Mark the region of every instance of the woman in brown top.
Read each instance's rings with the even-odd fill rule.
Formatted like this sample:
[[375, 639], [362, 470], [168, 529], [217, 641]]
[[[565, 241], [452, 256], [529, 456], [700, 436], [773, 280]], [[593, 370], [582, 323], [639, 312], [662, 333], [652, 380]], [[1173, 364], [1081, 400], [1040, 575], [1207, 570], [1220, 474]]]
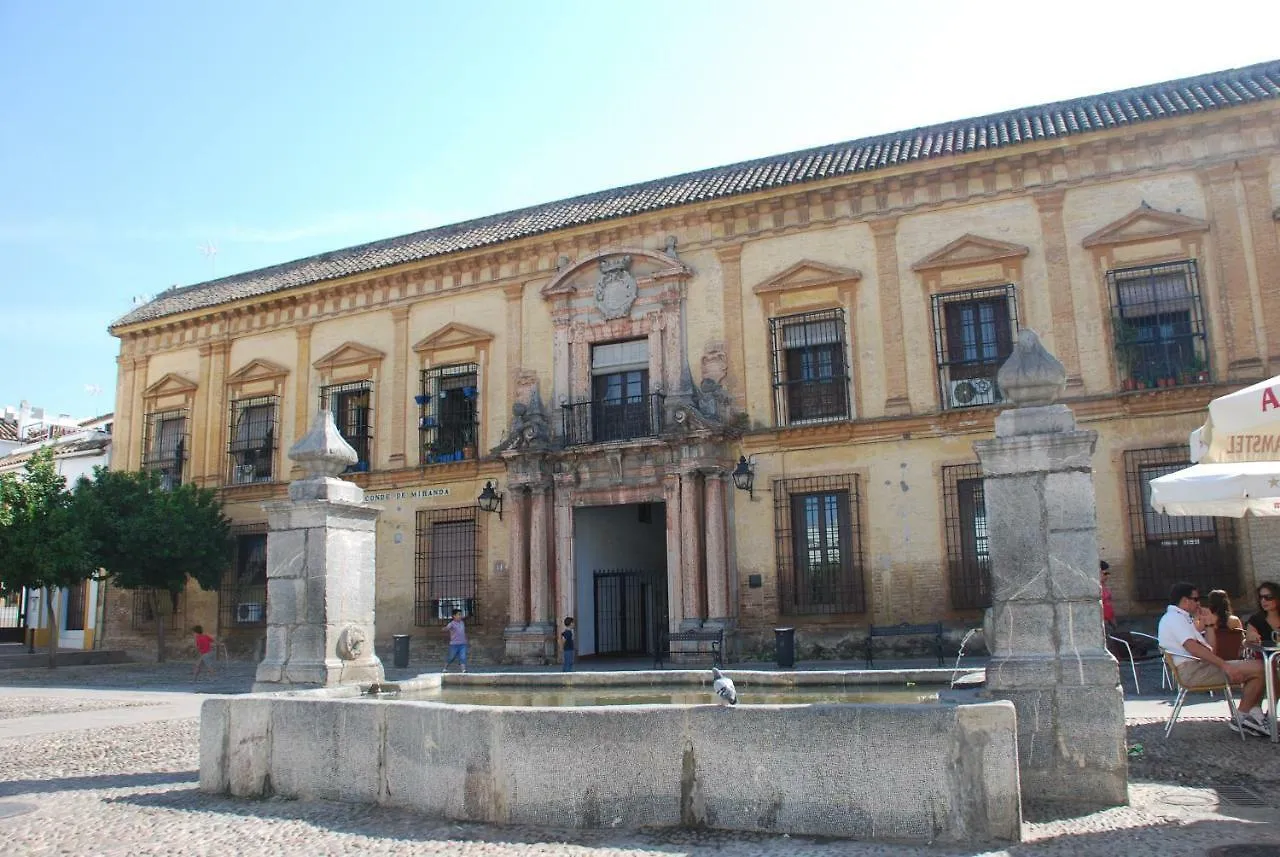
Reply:
[[1209, 591], [1203, 611], [1207, 613], [1204, 617], [1204, 633], [1214, 653], [1225, 660], [1235, 660], [1240, 658], [1244, 637], [1244, 626], [1240, 619], [1233, 613], [1228, 594], [1223, 590], [1217, 589]]

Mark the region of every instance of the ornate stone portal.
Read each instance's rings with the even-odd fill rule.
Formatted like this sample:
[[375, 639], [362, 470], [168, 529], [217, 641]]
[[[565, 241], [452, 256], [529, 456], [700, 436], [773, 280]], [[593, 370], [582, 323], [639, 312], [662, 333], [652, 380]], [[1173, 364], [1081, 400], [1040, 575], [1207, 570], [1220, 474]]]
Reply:
[[335, 477], [358, 458], [339, 432], [328, 409], [318, 413], [309, 433], [289, 450], [288, 456], [304, 468], [306, 477], [289, 485], [289, 500], [265, 503], [269, 525], [267, 560], [268, 594], [266, 652], [257, 670], [254, 691], [270, 691], [301, 687], [380, 682], [384, 676], [382, 664], [374, 651], [375, 557], [375, 526], [380, 509], [365, 505], [361, 487]]
[[1016, 707], [1022, 792], [1025, 798], [1075, 805], [1120, 805], [1127, 802], [1127, 767], [1123, 702], [1116, 661], [1105, 648], [1101, 611], [1092, 462], [1097, 432], [1078, 430], [1069, 407], [1051, 404], [1066, 384], [1066, 371], [1040, 344], [1034, 331], [1023, 329], [1010, 358], [997, 374], [1001, 391], [1018, 406], [997, 416], [995, 439], [974, 444], [983, 469], [986, 513], [989, 528], [993, 601], [986, 624], [991, 659], [985, 678], [991, 696], [1012, 701]]

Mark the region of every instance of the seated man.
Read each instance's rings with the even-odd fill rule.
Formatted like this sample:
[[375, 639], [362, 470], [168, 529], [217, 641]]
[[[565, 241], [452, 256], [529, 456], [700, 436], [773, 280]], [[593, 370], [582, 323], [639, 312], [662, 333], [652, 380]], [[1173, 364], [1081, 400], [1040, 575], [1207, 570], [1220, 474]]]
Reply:
[[1200, 597], [1196, 587], [1188, 583], [1178, 583], [1171, 588], [1170, 605], [1158, 624], [1159, 645], [1172, 656], [1178, 678], [1188, 684], [1204, 684], [1222, 680], [1224, 672], [1232, 683], [1243, 683], [1240, 706], [1242, 724], [1246, 730], [1261, 735], [1270, 736], [1269, 725], [1260, 707], [1265, 687], [1261, 662], [1254, 660], [1224, 660], [1215, 654], [1196, 625], [1193, 615], [1198, 614]]

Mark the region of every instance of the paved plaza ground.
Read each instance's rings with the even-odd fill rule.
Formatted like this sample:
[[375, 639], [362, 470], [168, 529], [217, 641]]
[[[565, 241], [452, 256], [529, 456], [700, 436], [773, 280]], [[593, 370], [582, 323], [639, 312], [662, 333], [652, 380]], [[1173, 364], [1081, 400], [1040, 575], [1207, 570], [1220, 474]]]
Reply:
[[[275, 799], [255, 801], [205, 795], [196, 790], [198, 707], [208, 695], [244, 693], [252, 683], [254, 665], [232, 661], [211, 681], [192, 684], [189, 663], [106, 665], [0, 671], [0, 854], [207, 855], [329, 854], [588, 855], [987, 855], [1123, 855], [1127, 857], [1200, 857], [1230, 844], [1236, 857], [1280, 853], [1280, 747], [1257, 737], [1243, 741], [1224, 726], [1225, 703], [1202, 698], [1190, 707], [1167, 741], [1161, 736], [1170, 694], [1160, 691], [1159, 666], [1145, 668], [1142, 697], [1131, 693], [1125, 705], [1131, 749], [1130, 806], [1087, 814], [1056, 817], [1031, 803], [1025, 807], [1024, 843], [1002, 849], [916, 847], [703, 831], [553, 831], [447, 822], [374, 807]], [[389, 670], [390, 679], [419, 672]]]

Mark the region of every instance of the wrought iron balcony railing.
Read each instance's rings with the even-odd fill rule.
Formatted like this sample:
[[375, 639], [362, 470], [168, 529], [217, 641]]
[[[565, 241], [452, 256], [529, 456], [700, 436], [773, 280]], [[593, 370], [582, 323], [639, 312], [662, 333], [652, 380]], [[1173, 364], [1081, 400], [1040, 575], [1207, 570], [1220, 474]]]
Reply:
[[564, 405], [562, 409], [563, 432], [566, 445], [581, 445], [656, 436], [661, 432], [664, 395], [659, 393], [631, 397], [588, 401]]

